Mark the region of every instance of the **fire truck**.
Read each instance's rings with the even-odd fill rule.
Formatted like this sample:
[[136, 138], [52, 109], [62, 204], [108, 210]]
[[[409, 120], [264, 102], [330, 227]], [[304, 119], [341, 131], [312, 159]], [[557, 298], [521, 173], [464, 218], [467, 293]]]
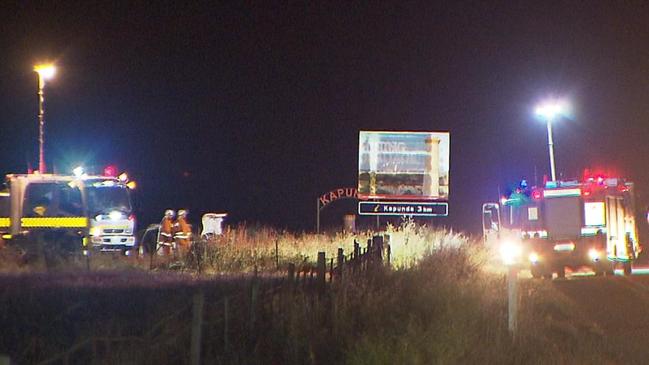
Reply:
[[117, 177], [103, 176], [43, 174], [10, 174], [6, 176], [5, 189], [0, 192], [0, 230], [3, 240], [20, 244], [32, 244], [36, 242], [50, 245], [59, 249], [70, 251], [120, 251], [127, 252], [135, 246], [135, 219], [128, 182]]
[[574, 271], [585, 267], [589, 268], [598, 275], [612, 275], [617, 265], [622, 267], [625, 274], [631, 274], [632, 264], [642, 250], [638, 240], [638, 230], [635, 219], [636, 213], [633, 183], [620, 178], [597, 176], [582, 180], [548, 182], [542, 187], [528, 187], [522, 184], [498, 203], [483, 204], [483, 231], [485, 243], [500, 250], [503, 259], [509, 264], [517, 262], [530, 269], [532, 276], [536, 278], [552, 278], [555, 272], [559, 278], [565, 277], [566, 267]]

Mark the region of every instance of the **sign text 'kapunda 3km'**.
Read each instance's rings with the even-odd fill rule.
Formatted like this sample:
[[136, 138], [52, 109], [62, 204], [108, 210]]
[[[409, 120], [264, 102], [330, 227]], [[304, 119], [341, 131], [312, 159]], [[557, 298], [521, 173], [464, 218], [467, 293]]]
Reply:
[[361, 131], [359, 137], [359, 169], [358, 186], [359, 214], [367, 215], [448, 216], [449, 176], [450, 134], [446, 132], [406, 132], [384, 131]]

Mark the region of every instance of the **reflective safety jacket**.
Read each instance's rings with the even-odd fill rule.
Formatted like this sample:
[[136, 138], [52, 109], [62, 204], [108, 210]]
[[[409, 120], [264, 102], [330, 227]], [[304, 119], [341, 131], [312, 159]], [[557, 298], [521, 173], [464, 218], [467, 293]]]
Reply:
[[192, 234], [191, 227], [186, 218], [184, 217], [179, 217], [174, 225], [174, 237], [180, 246], [188, 247], [190, 243]]
[[169, 245], [174, 242], [173, 241], [173, 223], [172, 218], [168, 217], [164, 217], [161, 223], [160, 234], [160, 243], [163, 244]]

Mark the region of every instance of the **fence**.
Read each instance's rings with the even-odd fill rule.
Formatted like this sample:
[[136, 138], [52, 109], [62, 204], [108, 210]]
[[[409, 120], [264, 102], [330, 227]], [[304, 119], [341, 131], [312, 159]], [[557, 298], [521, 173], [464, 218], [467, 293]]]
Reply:
[[[328, 305], [328, 296], [332, 295], [338, 285], [346, 281], [363, 280], [382, 267], [389, 266], [391, 255], [389, 243], [381, 236], [374, 236], [364, 248], [355, 240], [353, 252], [346, 253], [339, 248], [335, 258], [327, 258], [324, 252], [319, 253], [315, 264], [311, 263], [289, 264], [283, 275], [255, 273], [251, 276], [235, 279], [230, 282], [216, 281], [195, 285], [185, 293], [191, 294], [191, 300], [169, 312], [159, 315], [159, 320], [150, 326], [146, 332], [137, 334], [129, 333], [117, 336], [105, 335], [93, 335], [77, 342], [64, 351], [39, 362], [38, 364], [77, 363], [95, 359], [121, 360], [114, 357], [121, 353], [132, 353], [139, 349], [141, 363], [157, 363], [162, 360], [166, 362], [198, 364], [205, 362], [240, 363], [248, 356], [263, 351], [264, 346], [269, 346], [269, 339], [260, 334], [282, 332], [295, 320], [296, 305], [304, 312]], [[292, 354], [296, 362], [300, 362], [301, 354]]]

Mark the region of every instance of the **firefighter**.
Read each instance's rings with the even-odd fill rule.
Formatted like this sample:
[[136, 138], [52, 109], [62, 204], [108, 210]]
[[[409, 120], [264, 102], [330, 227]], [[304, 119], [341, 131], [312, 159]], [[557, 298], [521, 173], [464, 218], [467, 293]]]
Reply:
[[173, 230], [174, 223], [173, 221], [175, 214], [174, 210], [166, 210], [163, 218], [160, 225], [160, 229], [158, 243], [158, 249], [162, 248], [162, 255], [169, 255], [174, 245]]
[[188, 211], [181, 208], [178, 212], [178, 217], [174, 225], [174, 240], [177, 244], [180, 251], [186, 252], [189, 250], [191, 242], [192, 234], [191, 227], [187, 220]]

